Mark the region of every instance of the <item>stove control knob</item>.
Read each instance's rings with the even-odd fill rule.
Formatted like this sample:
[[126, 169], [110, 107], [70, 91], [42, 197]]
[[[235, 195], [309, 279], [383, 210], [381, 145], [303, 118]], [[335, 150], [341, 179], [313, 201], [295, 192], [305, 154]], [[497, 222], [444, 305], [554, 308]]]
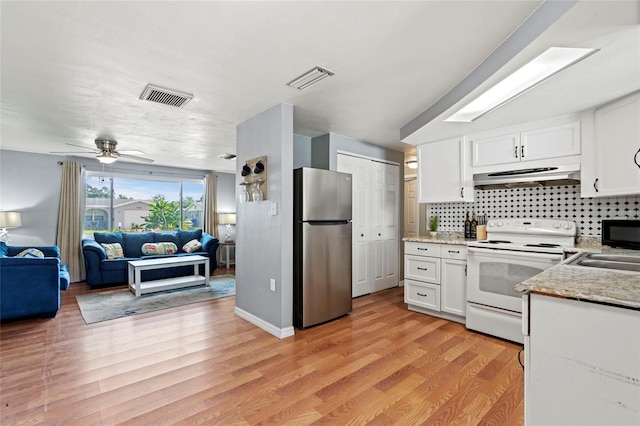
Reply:
[[561, 227], [561, 224], [557, 222], [555, 222], [552, 224], [553, 228], [558, 229]]
[[492, 227], [495, 225], [493, 221], [489, 221], [487, 225], [487, 227], [491, 228]]
[[564, 229], [568, 230], [572, 229], [572, 225], [571, 223], [567, 223], [564, 225]]
[[498, 221], [496, 225], [499, 227], [502, 227], [503, 226], [503, 222], [499, 221]]

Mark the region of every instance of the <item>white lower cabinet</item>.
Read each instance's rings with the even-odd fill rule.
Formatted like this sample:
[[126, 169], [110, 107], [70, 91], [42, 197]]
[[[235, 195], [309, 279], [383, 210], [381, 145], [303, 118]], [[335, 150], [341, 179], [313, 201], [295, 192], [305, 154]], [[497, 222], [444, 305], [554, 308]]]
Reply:
[[465, 322], [466, 295], [466, 260], [467, 250], [466, 246], [413, 242], [405, 242], [405, 302], [411, 310], [436, 316], [463, 323]]
[[432, 284], [411, 280], [405, 280], [405, 303], [416, 306], [437, 311], [440, 311], [441, 306], [440, 305], [440, 285]]
[[441, 277], [442, 281], [441, 286], [441, 311], [460, 316], [465, 318], [466, 310], [466, 271], [467, 267], [466, 260], [455, 260], [442, 258], [441, 263]]
[[640, 425], [640, 310], [536, 294], [526, 294], [523, 300], [523, 329], [525, 336], [525, 424], [532, 426], [538, 425]]

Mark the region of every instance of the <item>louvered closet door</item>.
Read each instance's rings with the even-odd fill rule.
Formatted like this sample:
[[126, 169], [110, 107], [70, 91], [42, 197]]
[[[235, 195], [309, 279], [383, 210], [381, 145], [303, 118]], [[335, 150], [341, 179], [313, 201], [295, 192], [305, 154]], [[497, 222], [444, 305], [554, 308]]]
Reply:
[[353, 188], [352, 186], [353, 202], [352, 206], [353, 218], [352, 228], [353, 232], [352, 245], [353, 249], [352, 258], [352, 294], [354, 298], [371, 292], [371, 274], [372, 270], [371, 263], [370, 238], [371, 230], [371, 192], [370, 187], [371, 173], [369, 160], [338, 154], [337, 159], [337, 167], [338, 171], [352, 174]]

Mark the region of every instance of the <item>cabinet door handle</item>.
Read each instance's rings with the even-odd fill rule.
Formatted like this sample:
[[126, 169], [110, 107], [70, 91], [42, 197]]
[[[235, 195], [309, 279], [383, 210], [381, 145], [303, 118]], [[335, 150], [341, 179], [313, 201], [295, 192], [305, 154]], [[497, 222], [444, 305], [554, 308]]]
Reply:
[[421, 293], [417, 293], [418, 296], [424, 297], [428, 297], [428, 295], [426, 294]]
[[428, 271], [428, 268], [425, 268], [417, 267], [418, 270], [423, 271]]
[[458, 251], [448, 250], [449, 253], [455, 254], [459, 254], [460, 252]]
[[597, 186], [599, 179], [600, 178], [596, 178], [593, 185], [595, 190], [595, 192], [599, 192], [598, 186]]
[[381, 236], [381, 233], [379, 233], [378, 236]]
[[361, 234], [361, 237], [364, 237], [364, 234]]
[[465, 276], [467, 276], [467, 265], [465, 265]]
[[518, 146], [515, 146], [514, 149], [514, 154], [515, 158], [518, 158]]
[[634, 156], [634, 162], [640, 169], [640, 162], [638, 160], [638, 156], [640, 153], [640, 149], [638, 149], [638, 150]]
[[419, 248], [418, 246], [417, 250], [424, 251], [428, 251], [428, 249], [426, 248]]
[[464, 189], [462, 186], [460, 193], [460, 197], [463, 198], [464, 198]]
[[525, 156], [525, 148], [523, 144], [521, 147], [521, 158], [524, 158]]

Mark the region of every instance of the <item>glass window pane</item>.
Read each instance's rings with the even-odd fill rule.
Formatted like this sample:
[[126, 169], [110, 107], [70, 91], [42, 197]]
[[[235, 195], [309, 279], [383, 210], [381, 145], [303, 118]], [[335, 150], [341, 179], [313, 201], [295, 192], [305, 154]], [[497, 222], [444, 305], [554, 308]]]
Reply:
[[85, 216], [83, 238], [93, 238], [93, 233], [97, 231], [101, 232], [110, 231], [110, 205], [111, 201], [110, 196], [111, 179], [107, 177], [97, 176], [87, 176], [86, 180], [85, 195]]
[[182, 229], [200, 229], [203, 227], [204, 213], [204, 204], [203, 202], [204, 186], [203, 182], [183, 182], [183, 200], [182, 204], [183, 210], [183, 224]]
[[[203, 182], [182, 182], [182, 200], [181, 198], [181, 182], [148, 180], [116, 177], [103, 177], [89, 174], [86, 179], [86, 203], [84, 227], [84, 238], [93, 238], [93, 232], [98, 231], [102, 232], [115, 231], [135, 232], [149, 230], [166, 230], [202, 228], [203, 222], [203, 196], [204, 186]], [[113, 182], [113, 201], [111, 197], [112, 180]]]
[[179, 214], [180, 184], [176, 182], [168, 182], [123, 178], [114, 178], [114, 226], [124, 231], [157, 230], [174, 230], [178, 228], [179, 220]]

